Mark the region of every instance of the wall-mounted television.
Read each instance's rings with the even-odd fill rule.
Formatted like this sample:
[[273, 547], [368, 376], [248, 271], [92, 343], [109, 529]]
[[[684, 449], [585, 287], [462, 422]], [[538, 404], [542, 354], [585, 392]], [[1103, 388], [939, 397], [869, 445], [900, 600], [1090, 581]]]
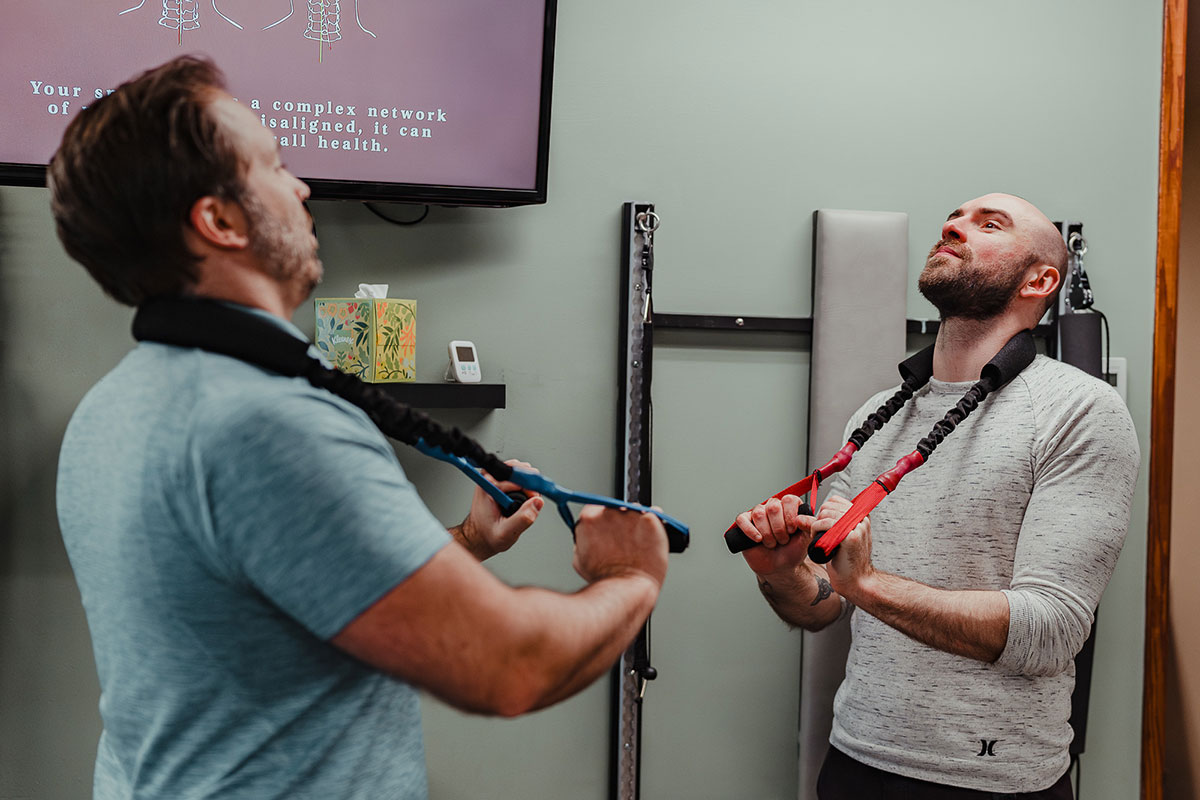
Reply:
[[288, 168], [312, 186], [314, 197], [459, 205], [505, 206], [546, 202], [556, 0], [29, 0], [6, 7], [0, 69], [0, 184], [44, 186], [46, 166], [67, 123], [80, 109], [139, 72], [185, 52], [208, 55], [226, 73], [231, 93], [255, 112], [279, 140]]

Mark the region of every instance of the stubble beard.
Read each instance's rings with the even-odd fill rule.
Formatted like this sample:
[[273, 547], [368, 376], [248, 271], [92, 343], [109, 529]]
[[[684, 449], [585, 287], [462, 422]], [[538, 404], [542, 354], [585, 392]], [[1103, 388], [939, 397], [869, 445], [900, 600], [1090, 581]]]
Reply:
[[[950, 242], [939, 241], [931, 250], [918, 282], [919, 291], [938, 311], [942, 320], [954, 318], [978, 321], [990, 320], [1000, 315], [1010, 304], [1023, 281], [1025, 270], [1037, 261], [1036, 255], [1031, 254], [1018, 261], [1002, 264], [993, 270], [983, 270], [976, 265], [973, 254], [967, 247]], [[959, 258], [936, 252], [943, 247], [950, 247]]]
[[309, 297], [323, 277], [323, 265], [311, 240], [309, 232], [304, 230], [290, 230], [278, 219], [274, 217], [256, 197], [246, 196], [241, 201], [249, 222], [249, 249], [257, 258], [263, 271], [271, 277], [281, 282], [295, 287], [302, 299]]

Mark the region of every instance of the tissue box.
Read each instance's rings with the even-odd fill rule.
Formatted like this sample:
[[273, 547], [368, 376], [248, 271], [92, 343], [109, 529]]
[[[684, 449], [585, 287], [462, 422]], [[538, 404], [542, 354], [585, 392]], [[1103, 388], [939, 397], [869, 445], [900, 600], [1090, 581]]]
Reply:
[[388, 298], [319, 298], [315, 300], [316, 324], [315, 345], [335, 367], [368, 382], [402, 382], [415, 380], [415, 326], [416, 300]]

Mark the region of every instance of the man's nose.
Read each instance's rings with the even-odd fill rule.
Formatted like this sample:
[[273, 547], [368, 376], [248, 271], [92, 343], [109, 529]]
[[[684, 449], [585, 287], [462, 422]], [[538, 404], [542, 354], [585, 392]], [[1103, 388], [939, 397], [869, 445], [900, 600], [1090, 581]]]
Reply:
[[950, 240], [961, 241], [965, 238], [958, 218], [949, 220], [943, 225], [941, 233], [944, 240]]

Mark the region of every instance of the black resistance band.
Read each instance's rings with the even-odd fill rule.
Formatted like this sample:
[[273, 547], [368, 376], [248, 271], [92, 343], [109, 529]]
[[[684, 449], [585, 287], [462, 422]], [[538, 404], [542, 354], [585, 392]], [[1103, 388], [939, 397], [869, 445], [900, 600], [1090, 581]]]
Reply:
[[[925, 463], [936, 448], [988, 395], [1006, 385], [1030, 364], [1036, 356], [1036, 348], [1031, 331], [1023, 330], [1011, 338], [1001, 350], [983, 367], [980, 378], [917, 445], [915, 450], [898, 461], [895, 467], [879, 476], [865, 489], [856, 496], [850, 509], [829, 529], [814, 539], [809, 546], [808, 555], [815, 563], [825, 563], [831, 560], [841, 542], [897, 485], [905, 475]], [[865, 431], [867, 437], [884, 424], [912, 397], [913, 391], [908, 390], [910, 380], [924, 379], [921, 385], [928, 382], [932, 372], [932, 346], [900, 365], [905, 385], [852, 436], [851, 440], [830, 464], [836, 466], [829, 474], [845, 469], [853, 454], [861, 445], [855, 438]], [[741, 538], [736, 544], [750, 543], [736, 548], [729, 530], [726, 539], [732, 553], [758, 545], [736, 529]], [[827, 475], [820, 474], [828, 465], [807, 478], [814, 484]], [[928, 366], [928, 373], [917, 374], [912, 363]], [[788, 489], [777, 495], [796, 494]]]
[[573, 531], [575, 522], [569, 503], [584, 503], [656, 514], [666, 527], [670, 552], [683, 552], [689, 543], [688, 526], [658, 510], [600, 495], [572, 491], [535, 472], [509, 466], [457, 428], [444, 428], [425, 414], [399, 402], [375, 386], [337, 370], [308, 355], [309, 343], [264, 319], [216, 301], [201, 298], [163, 297], [150, 300], [139, 307], [133, 322], [133, 336], [139, 341], [150, 341], [181, 347], [197, 348], [242, 360], [287, 377], [303, 377], [316, 387], [330, 391], [362, 409], [383, 433], [435, 458], [452, 463], [488, 492], [507, 516], [514, 512], [525, 498], [520, 492], [506, 497], [479, 470], [485, 470], [498, 481], [510, 481], [555, 503], [562, 518]]

